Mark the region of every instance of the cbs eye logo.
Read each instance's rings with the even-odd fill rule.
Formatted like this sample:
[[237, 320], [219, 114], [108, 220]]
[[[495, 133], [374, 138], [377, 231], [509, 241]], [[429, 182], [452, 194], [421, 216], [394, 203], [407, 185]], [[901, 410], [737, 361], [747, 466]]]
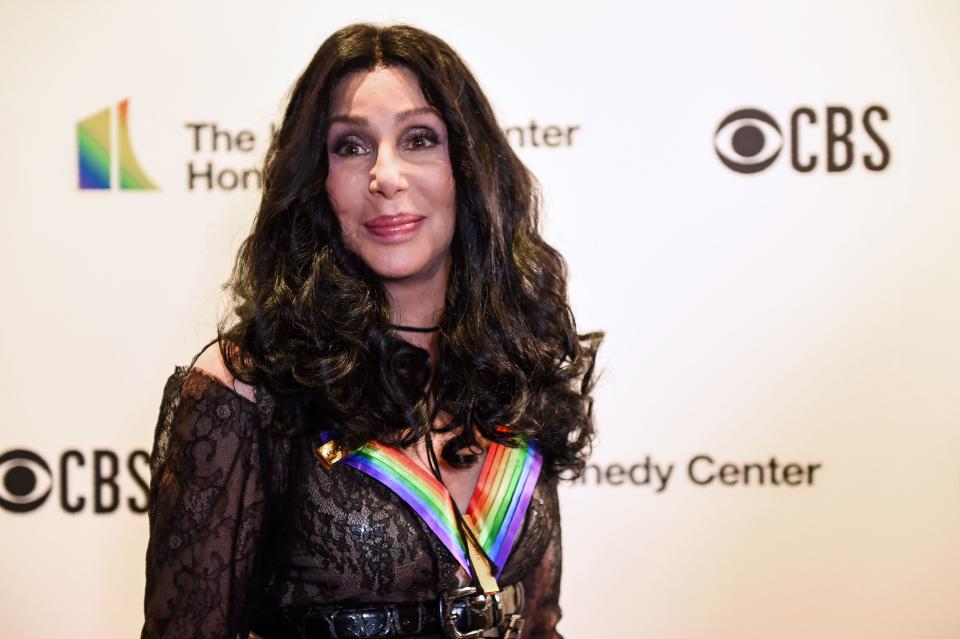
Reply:
[[[800, 107], [792, 111], [789, 124], [789, 153], [792, 169], [802, 173], [813, 172], [817, 167], [823, 154], [826, 173], [840, 173], [849, 171], [859, 159], [869, 172], [883, 171], [889, 164], [891, 156], [889, 147], [878, 131], [877, 119], [885, 123], [889, 118], [887, 109], [878, 105], [871, 105], [863, 111], [858, 128], [853, 110], [843, 106], [827, 106], [820, 126], [817, 112], [808, 107]], [[742, 174], [755, 174], [767, 169], [778, 159], [785, 145], [784, 134], [778, 122], [766, 112], [756, 108], [742, 108], [731, 113], [721, 120], [714, 133], [714, 148], [720, 160], [727, 168]], [[867, 143], [875, 147], [858, 158], [856, 148]], [[818, 127], [823, 137], [818, 140]]]
[[759, 172], [769, 167], [779, 156], [783, 143], [780, 127], [772, 117], [762, 111], [755, 109], [742, 109], [732, 113], [722, 120], [715, 133], [714, 140], [715, 149], [722, 163], [736, 172], [751, 174]]
[[50, 468], [42, 458], [27, 450], [18, 449], [7, 452], [0, 457], [0, 505], [12, 512], [22, 513], [29, 512], [41, 506], [51, 494], [53, 483]]

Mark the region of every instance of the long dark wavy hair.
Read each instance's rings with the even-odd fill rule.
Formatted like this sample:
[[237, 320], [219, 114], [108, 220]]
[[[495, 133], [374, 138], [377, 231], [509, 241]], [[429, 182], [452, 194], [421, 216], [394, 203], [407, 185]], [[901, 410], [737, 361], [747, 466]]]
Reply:
[[[538, 233], [540, 202], [538, 184], [512, 150], [476, 80], [456, 53], [441, 39], [414, 27], [356, 24], [337, 31], [324, 42], [293, 87], [284, 117], [265, 159], [263, 196], [251, 233], [241, 245], [227, 289], [232, 297], [233, 317], [222, 319], [218, 327], [221, 353], [231, 374], [244, 382], [263, 385], [275, 399], [287, 433], [332, 430], [341, 446], [352, 449], [374, 438], [405, 447], [432, 432], [454, 432], [442, 451], [443, 458], [458, 468], [474, 462], [475, 427], [485, 438], [509, 445], [531, 437], [539, 446], [550, 470], [575, 477], [581, 473], [594, 436], [591, 393], [595, 354], [603, 334], [578, 335], [567, 298], [565, 261]], [[346, 75], [383, 66], [403, 67], [415, 73], [427, 102], [437, 109], [448, 129], [450, 158], [456, 186], [456, 224], [452, 247], [452, 262], [432, 379], [427, 353], [392, 334], [389, 297], [380, 279], [344, 244], [339, 223], [326, 193], [328, 124], [333, 89]]]

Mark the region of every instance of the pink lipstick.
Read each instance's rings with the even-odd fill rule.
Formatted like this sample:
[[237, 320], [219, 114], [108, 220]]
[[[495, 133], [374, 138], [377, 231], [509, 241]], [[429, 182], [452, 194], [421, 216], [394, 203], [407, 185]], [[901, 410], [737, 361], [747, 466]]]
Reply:
[[389, 239], [404, 239], [414, 233], [419, 227], [425, 218], [422, 216], [403, 213], [388, 215], [381, 215], [366, 222], [362, 225], [373, 234], [379, 237]]

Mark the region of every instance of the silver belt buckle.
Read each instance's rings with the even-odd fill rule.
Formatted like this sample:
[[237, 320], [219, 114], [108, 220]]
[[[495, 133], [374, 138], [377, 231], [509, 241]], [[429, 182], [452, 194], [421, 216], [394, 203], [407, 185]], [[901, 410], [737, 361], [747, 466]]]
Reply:
[[461, 633], [456, 626], [458, 616], [453, 614], [453, 606], [457, 600], [463, 599], [472, 612], [481, 615], [486, 615], [490, 606], [490, 600], [482, 593], [478, 593], [477, 588], [471, 586], [467, 586], [442, 593], [439, 601], [441, 625], [450, 639], [481, 639], [485, 630], [480, 629]]
[[458, 616], [453, 613], [453, 605], [461, 600], [472, 614], [485, 617], [490, 628], [496, 628], [501, 639], [520, 639], [525, 620], [520, 613], [524, 607], [524, 596], [522, 585], [518, 584], [511, 587], [514, 589], [512, 593], [517, 612], [505, 615], [502, 597], [500, 592], [487, 596], [471, 585], [442, 593], [440, 600], [440, 610], [441, 626], [449, 639], [481, 639], [487, 630], [474, 630], [461, 633], [456, 626]]

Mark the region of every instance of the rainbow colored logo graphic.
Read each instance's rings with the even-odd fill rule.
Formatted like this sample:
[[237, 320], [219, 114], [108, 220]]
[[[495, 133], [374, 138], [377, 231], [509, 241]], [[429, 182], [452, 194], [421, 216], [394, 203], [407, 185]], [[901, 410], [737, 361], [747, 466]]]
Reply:
[[[113, 151], [111, 129], [111, 114], [109, 106], [77, 123], [79, 182], [79, 189], [108, 190], [112, 185]], [[120, 190], [154, 190], [158, 187], [145, 173], [140, 166], [132, 150], [127, 118], [129, 99], [124, 99], [117, 104], [117, 130], [118, 182]]]

